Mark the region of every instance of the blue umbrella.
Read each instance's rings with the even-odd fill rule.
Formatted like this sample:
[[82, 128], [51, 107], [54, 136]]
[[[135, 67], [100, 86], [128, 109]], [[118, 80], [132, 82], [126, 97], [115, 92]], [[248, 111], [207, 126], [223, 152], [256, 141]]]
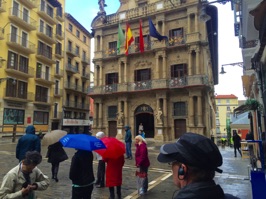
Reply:
[[85, 134], [67, 134], [59, 140], [62, 144], [65, 147], [79, 149], [84, 150], [91, 151], [99, 149], [106, 149], [106, 147], [103, 142], [99, 139], [96, 138], [96, 137]]

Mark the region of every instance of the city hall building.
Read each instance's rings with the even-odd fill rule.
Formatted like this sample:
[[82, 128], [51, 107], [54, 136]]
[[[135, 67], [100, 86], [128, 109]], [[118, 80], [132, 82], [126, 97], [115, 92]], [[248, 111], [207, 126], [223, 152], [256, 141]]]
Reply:
[[94, 84], [89, 90], [89, 95], [94, 101], [94, 117], [93, 126], [94, 132], [103, 131], [110, 136], [124, 138], [124, 126], [129, 125], [134, 137], [138, 132], [140, 123], [142, 123], [147, 138], [153, 138], [157, 140], [174, 140], [189, 131], [205, 135], [209, 137], [215, 129], [215, 106], [214, 85], [218, 84], [218, 19], [216, 7], [211, 5], [205, 6], [200, 4], [198, 0], [177, 0], [167, 1], [145, 0], [120, 0], [120, 6], [116, 13], [105, 13], [103, 1], [99, 1], [99, 12], [92, 22], [92, 34], [94, 38]]

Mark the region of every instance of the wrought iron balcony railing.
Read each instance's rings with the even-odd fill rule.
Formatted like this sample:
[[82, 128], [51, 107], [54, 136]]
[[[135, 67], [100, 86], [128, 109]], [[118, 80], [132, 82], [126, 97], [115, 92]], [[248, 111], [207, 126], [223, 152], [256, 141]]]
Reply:
[[209, 81], [207, 76], [205, 75], [196, 75], [194, 76], [189, 76], [177, 78], [163, 79], [148, 80], [142, 81], [131, 82], [115, 84], [111, 84], [99, 86], [89, 87], [88, 90], [88, 94], [104, 94], [120, 92], [126, 92], [143, 91], [157, 89], [178, 89], [183, 88], [187, 86], [195, 86], [202, 85], [209, 86]]

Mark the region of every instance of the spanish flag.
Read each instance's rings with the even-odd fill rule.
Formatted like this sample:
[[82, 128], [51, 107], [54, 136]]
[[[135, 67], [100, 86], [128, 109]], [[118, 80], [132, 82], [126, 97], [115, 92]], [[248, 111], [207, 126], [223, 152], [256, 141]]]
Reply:
[[131, 30], [128, 23], [126, 25], [126, 35], [125, 50], [125, 55], [128, 55], [128, 49], [130, 45], [134, 40]]

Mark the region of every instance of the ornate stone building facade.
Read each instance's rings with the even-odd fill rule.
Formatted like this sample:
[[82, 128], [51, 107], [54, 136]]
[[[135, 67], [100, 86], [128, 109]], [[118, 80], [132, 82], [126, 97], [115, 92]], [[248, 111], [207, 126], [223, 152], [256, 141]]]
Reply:
[[[89, 89], [89, 95], [94, 101], [94, 119], [93, 126], [94, 132], [103, 131], [110, 136], [123, 137], [125, 125], [130, 125], [134, 137], [138, 132], [139, 124], [142, 123], [146, 137], [161, 140], [172, 140], [178, 138], [184, 133], [190, 131], [209, 136], [215, 128], [215, 110], [214, 85], [218, 83], [218, 68], [217, 57], [218, 53], [217, 34], [217, 9], [213, 6], [206, 6], [205, 12], [212, 17], [210, 21], [200, 21], [202, 4], [197, 0], [175, 0], [169, 1], [141, 0], [120, 0], [120, 7], [116, 13], [107, 15], [99, 2], [100, 10], [92, 23], [93, 33], [95, 42], [94, 63], [94, 86]], [[130, 45], [128, 56], [124, 52], [124, 44], [118, 45], [118, 30], [119, 24], [126, 35], [126, 22], [130, 27], [135, 41]], [[151, 36], [149, 22], [153, 23], [159, 33], [168, 38], [161, 41]], [[140, 32], [140, 20], [142, 24], [142, 29], [144, 41], [144, 53], [140, 52], [139, 44], [141, 39]]]

